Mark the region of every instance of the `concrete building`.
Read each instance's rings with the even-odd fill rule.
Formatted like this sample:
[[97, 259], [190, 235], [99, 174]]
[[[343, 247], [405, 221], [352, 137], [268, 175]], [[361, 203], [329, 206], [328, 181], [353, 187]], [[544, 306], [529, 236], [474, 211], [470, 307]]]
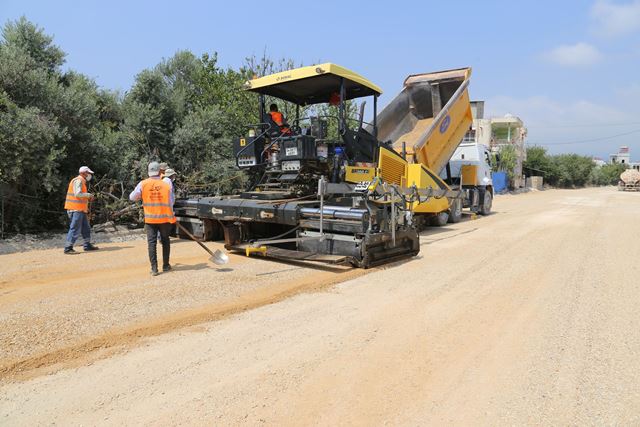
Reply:
[[522, 120], [515, 116], [508, 114], [503, 117], [484, 118], [484, 101], [472, 101], [471, 104], [473, 119], [472, 127], [464, 137], [463, 142], [476, 142], [488, 146], [494, 153], [499, 151], [503, 146], [511, 145], [515, 148], [516, 156], [516, 165], [514, 171], [514, 186], [517, 188], [524, 187], [525, 183], [523, 176], [523, 163], [526, 159], [525, 139], [526, 141], [527, 130]]
[[609, 159], [611, 164], [623, 164], [633, 169], [640, 170], [640, 162], [631, 162], [631, 155], [630, 150], [628, 146], [621, 146], [616, 154], [611, 154]]
[[607, 164], [604, 160], [599, 157], [593, 157], [592, 160], [596, 167], [598, 168], [603, 166]]
[[617, 154], [611, 154], [610, 157], [610, 163], [615, 164], [617, 163], [629, 165], [631, 163], [630, 156], [630, 151], [628, 146], [621, 146], [619, 149]]

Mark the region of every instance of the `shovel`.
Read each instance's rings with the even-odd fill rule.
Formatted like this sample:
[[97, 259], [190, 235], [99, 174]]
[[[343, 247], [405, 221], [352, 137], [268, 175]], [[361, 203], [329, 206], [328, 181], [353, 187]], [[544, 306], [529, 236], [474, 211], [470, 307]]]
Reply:
[[183, 226], [178, 222], [176, 222], [177, 227], [179, 228], [194, 241], [199, 245], [211, 256], [209, 260], [213, 262], [214, 264], [219, 265], [224, 265], [228, 263], [229, 259], [227, 255], [222, 251], [220, 249], [213, 252], [197, 238]]

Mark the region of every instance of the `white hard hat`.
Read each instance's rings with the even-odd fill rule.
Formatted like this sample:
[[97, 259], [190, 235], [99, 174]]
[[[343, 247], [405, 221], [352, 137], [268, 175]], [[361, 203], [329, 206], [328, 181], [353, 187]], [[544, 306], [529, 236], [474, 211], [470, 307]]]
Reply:
[[87, 166], [83, 166], [79, 168], [79, 173], [87, 173], [94, 174], [94, 172]]

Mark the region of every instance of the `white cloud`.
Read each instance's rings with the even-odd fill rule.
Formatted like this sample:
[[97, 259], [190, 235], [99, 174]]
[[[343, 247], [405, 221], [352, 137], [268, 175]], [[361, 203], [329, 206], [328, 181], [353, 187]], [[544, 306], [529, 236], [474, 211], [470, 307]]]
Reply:
[[640, 0], [635, 0], [629, 3], [617, 4], [611, 2], [607, 0], [599, 0], [591, 7], [591, 17], [595, 23], [594, 32], [599, 35], [607, 37], [614, 37], [632, 33], [636, 31], [640, 30]]
[[563, 103], [547, 96], [540, 95], [520, 98], [508, 96], [498, 96], [488, 99], [484, 107], [488, 115], [500, 116], [509, 113], [520, 117], [526, 122], [534, 126], [554, 127], [567, 126], [575, 126], [583, 124], [587, 127], [593, 125], [608, 125], [614, 123], [638, 122], [637, 115], [627, 110], [622, 110], [606, 105], [585, 100], [577, 100]]
[[602, 59], [602, 55], [598, 49], [587, 43], [580, 42], [573, 45], [561, 45], [543, 54], [543, 57], [549, 61], [562, 66], [573, 67], [587, 66], [597, 63]]

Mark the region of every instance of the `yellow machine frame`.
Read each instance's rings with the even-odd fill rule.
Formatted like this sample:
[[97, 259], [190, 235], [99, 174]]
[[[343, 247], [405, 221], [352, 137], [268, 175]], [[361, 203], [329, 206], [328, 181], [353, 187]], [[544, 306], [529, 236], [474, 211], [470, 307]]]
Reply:
[[[435, 174], [423, 165], [408, 162], [400, 156], [394, 152], [385, 148], [380, 148], [379, 153], [379, 161], [376, 176], [381, 178], [386, 182], [404, 187], [410, 187], [414, 185], [419, 189], [424, 189], [431, 188], [445, 190], [451, 189]], [[449, 209], [449, 202], [447, 197], [436, 198], [432, 197], [425, 203], [414, 202], [412, 209], [416, 213], [422, 213], [435, 214]]]

